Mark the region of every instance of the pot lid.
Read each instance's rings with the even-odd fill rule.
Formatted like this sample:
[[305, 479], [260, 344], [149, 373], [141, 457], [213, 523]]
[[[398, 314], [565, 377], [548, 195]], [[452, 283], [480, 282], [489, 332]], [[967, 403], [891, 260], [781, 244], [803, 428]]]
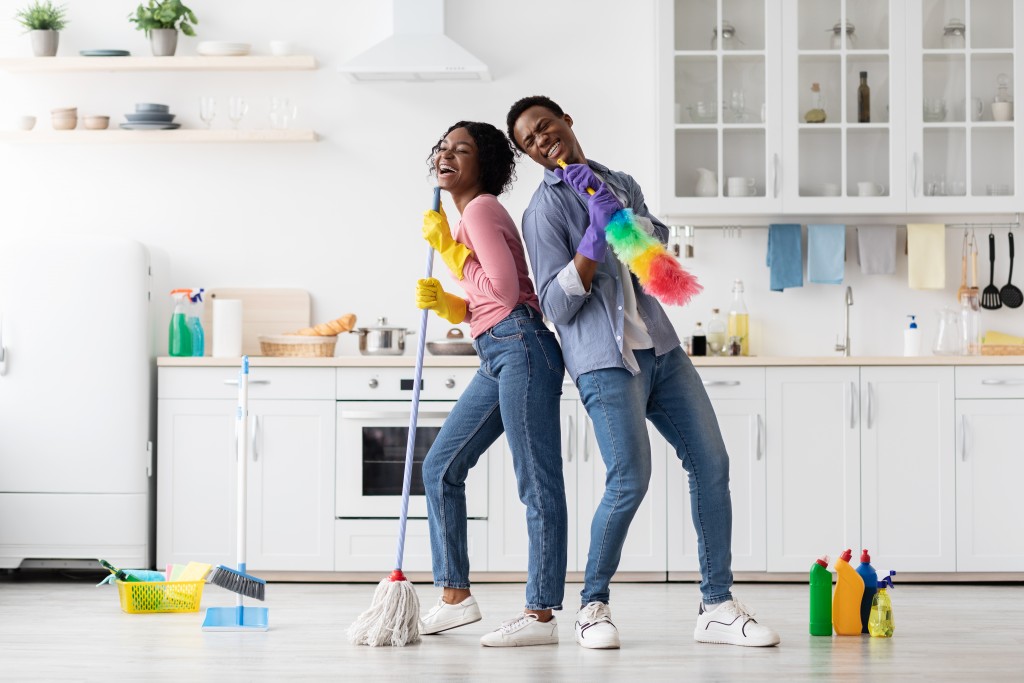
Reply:
[[377, 325], [358, 328], [354, 331], [405, 331], [409, 328], [394, 326], [387, 325], [387, 318], [383, 316], [377, 318]]
[[434, 340], [431, 343], [438, 345], [472, 345], [472, 341], [466, 338], [462, 330], [458, 328], [452, 328], [447, 333], [446, 337], [442, 339]]

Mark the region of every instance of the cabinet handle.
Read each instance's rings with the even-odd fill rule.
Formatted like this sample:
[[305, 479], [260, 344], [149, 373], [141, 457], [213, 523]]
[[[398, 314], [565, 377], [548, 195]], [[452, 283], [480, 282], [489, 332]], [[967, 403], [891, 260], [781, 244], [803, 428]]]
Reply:
[[918, 177], [919, 159], [919, 155], [916, 151], [913, 155], [913, 164], [912, 162], [913, 170], [913, 180], [912, 182], [913, 194], [915, 198], [918, 196]]
[[573, 451], [572, 447], [574, 431], [574, 422], [571, 415], [567, 415], [566, 418], [567, 429], [566, 444], [565, 451], [566, 449], [566, 462], [572, 462]]
[[[341, 419], [396, 419], [400, 418], [409, 419], [409, 413], [397, 411], [371, 411], [343, 410], [341, 414]], [[446, 419], [451, 413], [447, 411], [421, 411], [418, 412], [418, 419], [432, 418]]]
[[756, 449], [756, 460], [760, 461], [762, 457], [763, 429], [762, 417], [759, 412], [756, 416], [757, 435], [756, 436], [757, 440]]
[[872, 383], [869, 382], [867, 385], [867, 414], [866, 418], [867, 424], [867, 428], [871, 429], [872, 425], [873, 401], [872, 399], [873, 395], [872, 387]]
[[584, 438], [583, 461], [586, 462], [589, 460], [589, 445], [590, 423], [588, 422], [584, 428]]
[[742, 383], [737, 380], [706, 380], [702, 382], [703, 386], [707, 387], [720, 386], [726, 386], [730, 387], [734, 386], [738, 386]]
[[[265, 385], [270, 383], [270, 380], [262, 379], [250, 379], [248, 382], [249, 385]], [[224, 380], [224, 384], [227, 385], [237, 386], [239, 380], [235, 379], [229, 380]]]
[[779, 157], [778, 153], [773, 153], [773, 177], [772, 181], [773, 193], [773, 198], [778, 198], [778, 179], [779, 173], [778, 169], [779, 161]]
[[1024, 380], [1018, 379], [983, 379], [981, 383], [988, 386], [1016, 386], [1024, 384]]
[[857, 398], [856, 395], [856, 387], [854, 382], [850, 382], [850, 428], [853, 429], [856, 427], [855, 418], [855, 406]]
[[967, 435], [966, 416], [961, 416], [961, 460], [964, 461], [966, 460]]
[[253, 457], [253, 462], [258, 461], [259, 454], [258, 450], [259, 420], [259, 416], [254, 414], [251, 432], [251, 445]]

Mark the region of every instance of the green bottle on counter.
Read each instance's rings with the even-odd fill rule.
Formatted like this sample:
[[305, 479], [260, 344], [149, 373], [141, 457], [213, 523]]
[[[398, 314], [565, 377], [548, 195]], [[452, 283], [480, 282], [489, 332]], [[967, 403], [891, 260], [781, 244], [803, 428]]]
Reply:
[[191, 293], [190, 289], [176, 289], [171, 292], [174, 305], [169, 328], [168, 339], [168, 352], [170, 356], [181, 357], [192, 356], [192, 331], [189, 326], [186, 314], [186, 307]]
[[827, 569], [829, 557], [825, 554], [811, 566], [809, 581], [810, 585], [810, 608], [809, 633], [814, 636], [831, 636], [833, 632], [832, 617], [832, 573]]

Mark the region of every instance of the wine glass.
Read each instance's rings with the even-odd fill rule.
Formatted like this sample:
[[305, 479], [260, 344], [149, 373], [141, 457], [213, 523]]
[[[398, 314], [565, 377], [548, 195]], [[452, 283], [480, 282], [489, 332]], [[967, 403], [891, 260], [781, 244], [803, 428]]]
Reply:
[[200, 97], [200, 118], [206, 125], [206, 129], [211, 129], [216, 113], [216, 99], [212, 97]]
[[274, 129], [287, 130], [297, 114], [297, 107], [290, 99], [282, 97], [274, 97], [271, 99], [270, 116], [271, 127]]
[[240, 97], [230, 97], [228, 100], [228, 117], [231, 121], [234, 129], [238, 129], [241, 121], [247, 112], [248, 105], [245, 99]]

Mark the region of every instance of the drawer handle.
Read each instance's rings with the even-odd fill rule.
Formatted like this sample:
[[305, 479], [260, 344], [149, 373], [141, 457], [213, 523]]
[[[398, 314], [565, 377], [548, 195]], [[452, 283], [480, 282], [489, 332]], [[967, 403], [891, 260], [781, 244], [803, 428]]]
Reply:
[[706, 380], [702, 382], [705, 387], [709, 387], [718, 386], [729, 387], [738, 386], [742, 383], [738, 380], [712, 380], [710, 381]]
[[[410, 414], [406, 411], [356, 411], [344, 410], [341, 414], [341, 419], [408, 419]], [[451, 414], [447, 411], [424, 411], [420, 410], [418, 413], [418, 418], [423, 419], [434, 419], [436, 418], [445, 419]]]
[[567, 425], [566, 430], [566, 462], [572, 462], [573, 452], [574, 421], [572, 415], [567, 415], [566, 418]]
[[987, 386], [1015, 386], [1024, 385], [1024, 379], [983, 379], [981, 383]]
[[[270, 380], [262, 379], [248, 379], [248, 385], [265, 385], [270, 383]], [[224, 384], [227, 385], [237, 386], [239, 380], [235, 379], [229, 380], [224, 380]]]

